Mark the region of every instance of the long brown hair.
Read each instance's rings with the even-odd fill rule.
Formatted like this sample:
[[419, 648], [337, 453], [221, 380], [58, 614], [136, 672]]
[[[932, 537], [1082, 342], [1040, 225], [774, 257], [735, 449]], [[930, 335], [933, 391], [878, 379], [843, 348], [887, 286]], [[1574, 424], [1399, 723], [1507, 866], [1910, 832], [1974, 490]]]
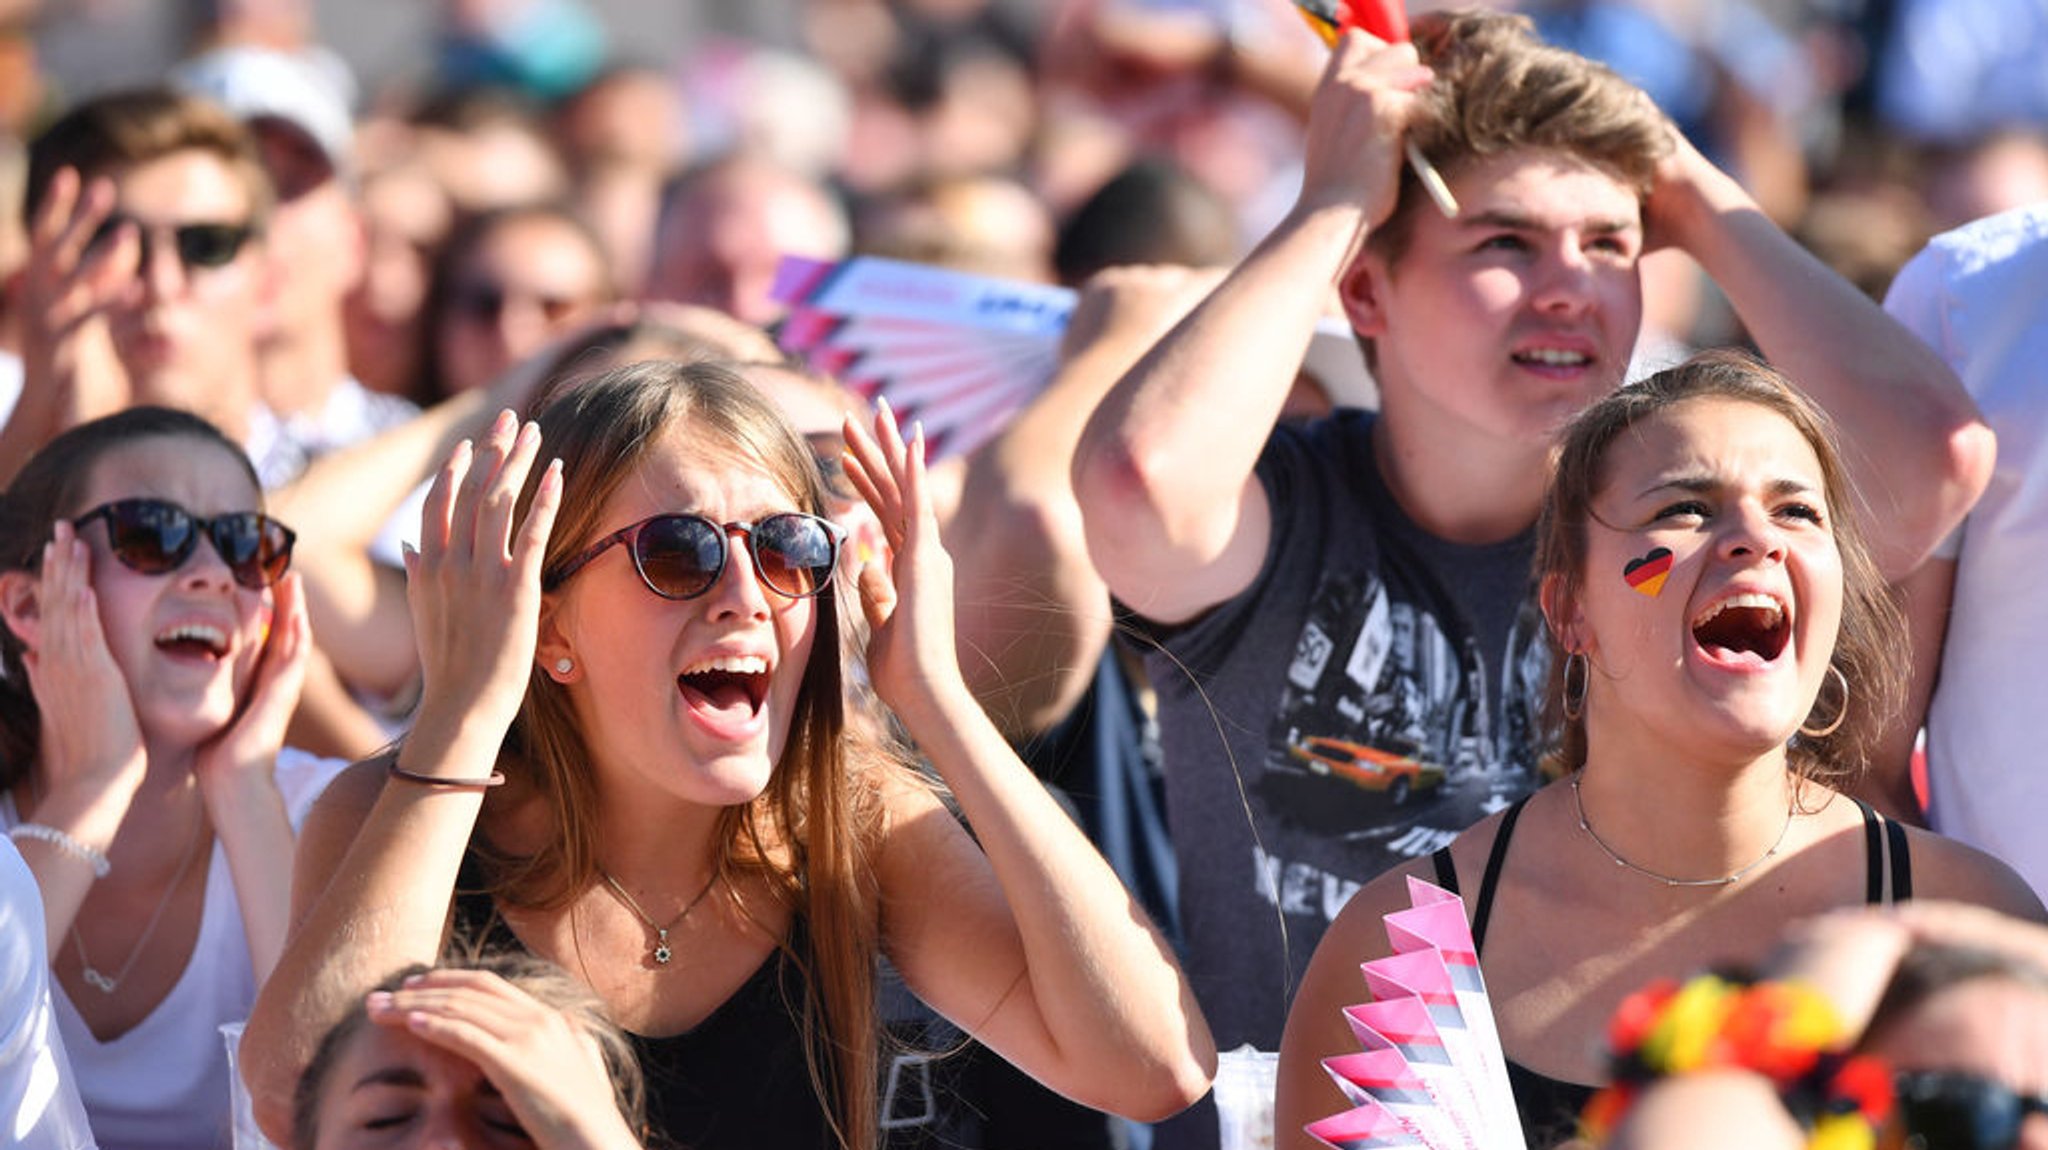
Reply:
[[[723, 811], [718, 824], [718, 887], [730, 897], [739, 874], [762, 875], [779, 898], [808, 924], [811, 954], [789, 956], [809, 963], [801, 1012], [811, 1076], [843, 1146], [863, 1150], [875, 1139], [878, 1032], [875, 981], [879, 898], [870, 859], [884, 828], [874, 773], [908, 769], [861, 723], [848, 723], [842, 671], [840, 604], [852, 585], [843, 574], [817, 596], [817, 633], [799, 691], [788, 740], [761, 796]], [[608, 370], [561, 392], [538, 415], [545, 452], [562, 460], [565, 499], [544, 555], [543, 571], [556, 570], [598, 534], [600, 514], [618, 487], [667, 430], [680, 424], [774, 477], [805, 512], [827, 514], [824, 484], [810, 451], [765, 397], [734, 370], [719, 363], [650, 361]], [[532, 856], [513, 858], [486, 852], [494, 896], [515, 904], [558, 907], [598, 881], [595, 816], [597, 797], [587, 748], [564, 688], [536, 667], [507, 741], [506, 770], [524, 773], [555, 815], [556, 833]], [[521, 495], [521, 509], [530, 506], [539, 472]]]
[[[1691, 400], [1722, 399], [1758, 406], [1785, 418], [1811, 447], [1819, 463], [1843, 569], [1844, 603], [1832, 664], [1849, 688], [1846, 699], [1832, 699], [1826, 686], [1804, 726], [1821, 730], [1841, 716], [1839, 727], [1824, 736], [1799, 735], [1791, 746], [1790, 763], [1800, 776], [1829, 784], [1850, 778], [1863, 771], [1888, 721], [1903, 701], [1906, 665], [1898, 649], [1904, 623], [1874, 562], [1858, 523], [1852, 484], [1841, 461], [1829, 419], [1779, 372], [1743, 352], [1708, 351], [1601, 399], [1584, 410], [1566, 427], [1537, 530], [1535, 577], [1547, 584], [1563, 619], [1582, 588], [1593, 500], [1606, 481], [1605, 463], [1609, 448], [1624, 433], [1660, 412]], [[1586, 753], [1584, 724], [1563, 715], [1563, 652], [1553, 647], [1553, 674], [1545, 722], [1559, 737], [1564, 768], [1582, 767]]]

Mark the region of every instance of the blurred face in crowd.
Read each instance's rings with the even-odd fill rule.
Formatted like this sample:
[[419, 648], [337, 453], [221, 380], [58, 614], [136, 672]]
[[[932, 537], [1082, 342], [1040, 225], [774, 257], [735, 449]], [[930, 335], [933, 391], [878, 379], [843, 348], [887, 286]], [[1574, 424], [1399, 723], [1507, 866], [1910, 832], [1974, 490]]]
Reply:
[[777, 264], [784, 254], [834, 260], [846, 254], [847, 228], [837, 206], [821, 190], [790, 174], [744, 162], [706, 176], [668, 209], [657, 237], [658, 249], [645, 289], [647, 298], [714, 307], [746, 322], [763, 327], [781, 316], [782, 306], [770, 298]]
[[454, 269], [435, 342], [444, 387], [451, 393], [482, 387], [513, 365], [539, 350], [549, 339], [578, 323], [613, 296], [604, 261], [587, 236], [565, 220], [543, 213], [510, 215], [493, 227]]
[[254, 401], [256, 342], [270, 321], [270, 286], [255, 221], [252, 191], [227, 163], [209, 151], [187, 149], [110, 172], [116, 187], [115, 218], [129, 222], [140, 236], [137, 282], [111, 312], [110, 331], [138, 403], [153, 403], [200, 412], [236, 436], [246, 433], [250, 406]]

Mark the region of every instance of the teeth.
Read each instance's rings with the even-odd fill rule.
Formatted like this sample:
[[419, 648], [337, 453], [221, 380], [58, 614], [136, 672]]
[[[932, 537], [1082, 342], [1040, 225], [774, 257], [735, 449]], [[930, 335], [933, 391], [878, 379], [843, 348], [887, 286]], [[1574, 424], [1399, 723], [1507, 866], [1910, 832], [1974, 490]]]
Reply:
[[1589, 362], [1590, 357], [1581, 352], [1551, 348], [1531, 349], [1520, 354], [1519, 358], [1550, 366], [1579, 366]]
[[186, 641], [194, 641], [203, 643], [215, 650], [224, 650], [227, 645], [227, 635], [223, 630], [209, 625], [190, 623], [172, 627], [159, 635], [158, 642], [163, 643]]
[[1767, 625], [1775, 628], [1783, 612], [1782, 605], [1773, 597], [1760, 593], [1742, 593], [1719, 601], [1708, 608], [1694, 623], [1695, 628], [1704, 625], [1729, 608], [1748, 608], [1761, 610], [1769, 612]]
[[682, 674], [688, 675], [718, 672], [749, 675], [767, 674], [768, 666], [766, 659], [760, 656], [719, 656], [688, 667]]

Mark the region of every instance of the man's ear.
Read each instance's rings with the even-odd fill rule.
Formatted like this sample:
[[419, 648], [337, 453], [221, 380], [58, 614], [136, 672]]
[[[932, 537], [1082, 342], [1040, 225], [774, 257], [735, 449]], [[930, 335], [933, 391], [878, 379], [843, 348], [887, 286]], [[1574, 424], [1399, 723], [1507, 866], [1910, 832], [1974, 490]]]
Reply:
[[582, 676], [582, 667], [562, 628], [560, 601], [555, 595], [543, 595], [539, 618], [535, 662], [542, 672], [559, 684], [569, 684]]
[[38, 646], [40, 621], [39, 600], [39, 577], [26, 571], [11, 570], [0, 573], [0, 620], [28, 649], [33, 650]]
[[1339, 279], [1338, 292], [1341, 305], [1347, 318], [1355, 332], [1362, 337], [1376, 338], [1384, 334], [1387, 326], [1384, 305], [1388, 276], [1387, 265], [1377, 254], [1364, 248], [1355, 257]]

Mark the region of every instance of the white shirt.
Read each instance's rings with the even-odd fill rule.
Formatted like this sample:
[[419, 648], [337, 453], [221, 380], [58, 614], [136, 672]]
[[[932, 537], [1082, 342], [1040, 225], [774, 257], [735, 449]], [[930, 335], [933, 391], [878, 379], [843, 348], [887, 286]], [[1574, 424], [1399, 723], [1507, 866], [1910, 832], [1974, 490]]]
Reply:
[[2003, 213], [1938, 236], [1901, 271], [1886, 300], [1886, 310], [1933, 347], [1954, 368], [1998, 437], [1997, 465], [1989, 486], [1950, 545], [1956, 565], [1953, 604], [1937, 687], [1926, 718], [1931, 821], [1937, 830], [1987, 850], [2017, 868], [2042, 898], [2048, 894], [2048, 774], [2041, 770], [2040, 686], [2048, 649], [2048, 597], [2041, 585], [2048, 568], [2048, 319], [2048, 204]]
[[42, 899], [33, 875], [11, 841], [0, 840], [0, 1145], [38, 1150], [79, 1150], [95, 1145], [53, 1013]]

